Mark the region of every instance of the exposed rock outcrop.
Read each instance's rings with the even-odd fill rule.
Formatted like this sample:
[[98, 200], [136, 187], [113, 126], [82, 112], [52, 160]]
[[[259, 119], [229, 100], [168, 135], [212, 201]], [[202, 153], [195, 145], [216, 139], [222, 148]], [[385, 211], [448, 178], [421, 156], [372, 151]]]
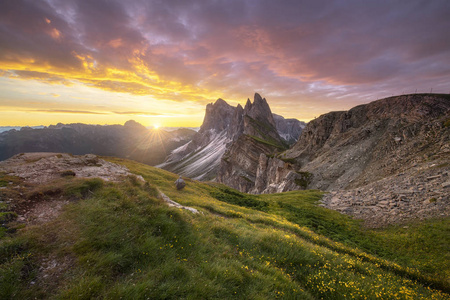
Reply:
[[299, 140], [283, 157], [293, 162], [299, 170], [309, 172], [313, 174], [309, 187], [325, 190], [330, 190], [359, 187], [410, 168], [415, 164], [428, 160], [433, 157], [446, 156], [450, 154], [450, 132], [449, 127], [443, 124], [450, 118], [450, 100], [448, 96], [432, 95], [406, 95], [379, 100], [365, 105], [358, 106], [346, 112], [338, 112], [330, 113], [310, 122], [304, 130]]
[[[366, 226], [371, 227], [380, 227], [389, 224], [397, 224], [416, 219], [423, 219], [450, 216], [450, 186], [449, 167], [445, 168], [433, 161], [424, 163], [411, 168], [405, 171], [368, 184], [358, 188], [333, 191], [325, 195], [320, 204], [322, 206], [333, 209], [352, 216], [359, 219], [363, 219]], [[439, 163], [445, 164], [444, 160]]]
[[255, 94], [254, 102], [252, 103], [248, 100], [244, 109], [243, 122], [243, 134], [236, 139], [227, 150], [222, 158], [217, 176], [217, 181], [244, 192], [252, 192], [255, 187], [257, 175], [257, 171], [261, 155], [271, 155], [287, 148], [287, 145], [280, 136], [276, 128], [272, 113], [265, 99], [261, 98], [260, 94]]
[[243, 134], [235, 141], [225, 153], [221, 160], [220, 166], [216, 180], [227, 185], [243, 192], [250, 192], [254, 187], [256, 179], [256, 173], [260, 155], [263, 153], [273, 153], [277, 148], [272, 145], [262, 142], [248, 135]]

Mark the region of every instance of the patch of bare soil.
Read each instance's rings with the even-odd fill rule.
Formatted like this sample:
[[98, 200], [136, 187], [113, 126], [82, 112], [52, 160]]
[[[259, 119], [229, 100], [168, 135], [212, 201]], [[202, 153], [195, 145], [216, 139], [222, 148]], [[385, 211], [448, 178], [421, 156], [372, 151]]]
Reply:
[[[26, 182], [38, 184], [46, 183], [64, 176], [72, 176], [86, 178], [100, 178], [106, 181], [119, 181], [123, 176], [134, 175], [124, 166], [112, 163], [99, 158], [95, 155], [91, 154], [80, 156], [76, 156], [68, 154], [54, 153], [25, 153], [16, 155], [5, 161], [0, 161], [0, 171], [6, 172], [7, 174], [23, 178]], [[143, 180], [143, 178], [138, 179]]]
[[[69, 199], [64, 199], [61, 194], [62, 191], [57, 189], [51, 190], [47, 190], [44, 195], [38, 194], [27, 196], [26, 195], [33, 187], [43, 185], [66, 176], [70, 176], [84, 178], [100, 178], [106, 181], [119, 181], [125, 176], [134, 175], [124, 166], [112, 163], [99, 158], [95, 155], [90, 154], [81, 156], [74, 156], [69, 154], [53, 153], [26, 153], [19, 154], [5, 161], [0, 161], [0, 171], [12, 176], [16, 176], [21, 178], [22, 184], [16, 186], [12, 185], [7, 187], [4, 192], [8, 194], [8, 202], [13, 210], [18, 214], [17, 222], [33, 225], [46, 223], [54, 219], [59, 216], [64, 206], [69, 203]], [[137, 176], [139, 180], [145, 181], [141, 176]]]

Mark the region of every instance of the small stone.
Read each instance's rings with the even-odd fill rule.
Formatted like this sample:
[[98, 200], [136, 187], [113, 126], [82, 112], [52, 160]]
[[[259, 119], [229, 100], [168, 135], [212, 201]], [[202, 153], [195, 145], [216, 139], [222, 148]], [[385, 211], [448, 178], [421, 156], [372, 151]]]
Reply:
[[442, 188], [450, 188], [450, 181], [446, 181], [448, 182], [445, 182], [441, 184]]

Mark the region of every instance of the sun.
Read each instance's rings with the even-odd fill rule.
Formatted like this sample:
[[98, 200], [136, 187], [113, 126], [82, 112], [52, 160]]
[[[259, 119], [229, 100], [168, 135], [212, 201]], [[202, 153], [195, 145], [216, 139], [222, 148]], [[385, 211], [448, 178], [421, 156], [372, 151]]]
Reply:
[[154, 124], [153, 127], [155, 129], [159, 129], [160, 127], [160, 125], [158, 124]]

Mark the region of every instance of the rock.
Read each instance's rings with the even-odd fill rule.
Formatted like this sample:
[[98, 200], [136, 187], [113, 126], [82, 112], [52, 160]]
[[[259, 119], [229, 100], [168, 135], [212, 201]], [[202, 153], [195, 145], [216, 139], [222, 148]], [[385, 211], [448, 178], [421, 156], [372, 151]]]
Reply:
[[175, 181], [175, 185], [177, 189], [178, 190], [179, 190], [183, 189], [186, 185], [185, 181], [181, 178], [183, 177], [181, 176]]
[[444, 189], [449, 188], [450, 188], [450, 181], [446, 181], [448, 182], [445, 182], [441, 184], [442, 188], [446, 188]]
[[428, 180], [433, 180], [441, 177], [441, 175], [437, 175], [433, 176], [430, 176], [425, 179], [427, 180], [430, 181]]

